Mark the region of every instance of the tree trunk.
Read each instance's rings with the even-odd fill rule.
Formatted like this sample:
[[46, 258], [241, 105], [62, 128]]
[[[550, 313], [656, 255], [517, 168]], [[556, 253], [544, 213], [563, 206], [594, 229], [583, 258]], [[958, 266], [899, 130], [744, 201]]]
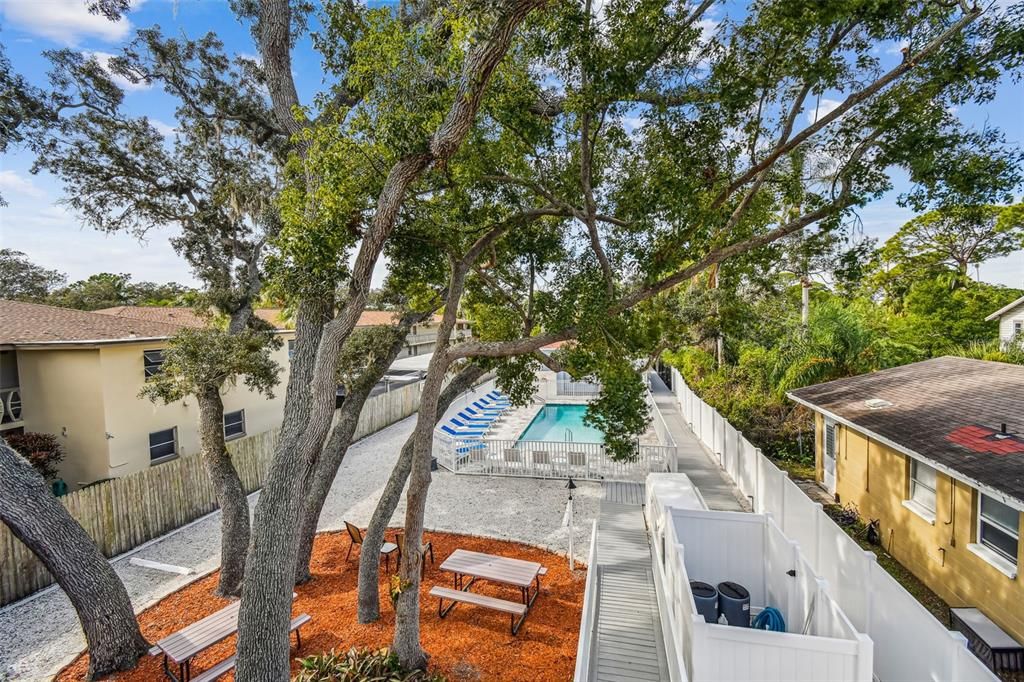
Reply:
[[[377, 504], [366, 532], [359, 559], [358, 600], [358, 619], [360, 623], [376, 622], [380, 616], [379, 583], [379, 551], [385, 539], [385, 533], [389, 522], [399, 502], [412, 466], [413, 440], [411, 435], [405, 443]], [[486, 371], [479, 364], [469, 364], [460, 371], [444, 390], [439, 398], [434, 423], [443, 415], [454, 400], [473, 385]]]
[[241, 592], [250, 532], [249, 506], [243, 485], [226, 449], [225, 444], [223, 419], [224, 409], [222, 397], [217, 387], [210, 387], [197, 396], [201, 449], [204, 465], [213, 487], [221, 512], [221, 568], [216, 593], [222, 596], [238, 596]]
[[313, 374], [323, 329], [333, 310], [333, 297], [311, 295], [301, 299], [296, 322], [296, 342], [292, 360], [280, 441], [255, 510], [255, 516], [251, 531], [239, 619], [237, 680], [287, 680], [290, 675], [290, 640], [288, 626], [290, 619], [296, 553], [295, 530], [312, 464], [299, 451], [311, 407], [309, 387]]
[[346, 454], [359, 421], [359, 417], [369, 391], [360, 391], [356, 394], [348, 393], [328, 438], [305, 496], [299, 530], [299, 545], [296, 563], [295, 584], [301, 584], [311, 579], [310, 564], [312, 551], [320, 515], [338, 470]]
[[[431, 478], [430, 465], [433, 441], [433, 429], [436, 420], [438, 401], [449, 360], [443, 348], [436, 348], [421, 392], [421, 405], [416, 427], [412, 435], [412, 457], [407, 496], [404, 546], [416, 548], [422, 545], [426, 501]], [[396, 603], [396, 618], [392, 649], [406, 670], [426, 669], [427, 657], [420, 644], [419, 597], [421, 553], [416, 550], [402, 553], [399, 572], [400, 580], [404, 586]]]
[[[324, 326], [313, 370], [307, 387], [290, 380], [281, 439], [256, 509], [239, 618], [237, 679], [246, 682], [260, 680], [279, 682], [289, 679], [289, 617], [298, 548], [298, 530], [304, 496], [332, 422], [337, 354], [357, 322], [368, 297], [373, 270], [399, 216], [408, 189], [433, 162], [443, 164], [457, 152], [469, 132], [493, 70], [503, 58], [519, 25], [529, 12], [543, 4], [543, 0], [520, 0], [503, 4], [486, 40], [476, 43], [467, 55], [456, 94], [444, 119], [429, 142], [429, 151], [404, 156], [390, 168], [352, 267], [345, 304], [333, 321]], [[260, 7], [261, 52], [266, 70], [276, 82], [267, 84], [278, 118], [292, 114], [283, 110], [295, 89], [282, 87], [288, 73], [282, 53], [287, 51], [290, 29], [288, 0], [261, 0]], [[292, 387], [304, 395], [292, 401]], [[421, 534], [411, 539], [418, 543]]]
[[310, 560], [320, 515], [335, 478], [354, 436], [363, 407], [374, 387], [386, 372], [405, 346], [407, 335], [413, 324], [421, 322], [433, 314], [432, 312], [415, 313], [404, 316], [398, 325], [393, 326], [391, 342], [384, 352], [375, 353], [371, 361], [353, 382], [331, 430], [316, 467], [313, 479], [307, 492], [299, 532], [299, 546], [296, 568], [296, 584], [303, 583], [310, 579]]
[[0, 518], [23, 543], [31, 549], [46, 567], [71, 601], [78, 615], [88, 644], [89, 662], [88, 679], [95, 679], [117, 671], [129, 669], [147, 652], [149, 645], [141, 634], [128, 594], [113, 569], [84, 530], [68, 513], [62, 504], [51, 494], [44, 481], [27, 462], [0, 439]]
[[[404, 542], [406, 547], [419, 548], [422, 544], [426, 500], [431, 478], [430, 467], [433, 443], [433, 430], [437, 419], [439, 398], [443, 388], [445, 375], [452, 361], [448, 353], [449, 338], [457, 317], [457, 309], [464, 290], [466, 273], [480, 247], [479, 239], [463, 260], [453, 265], [448, 288], [448, 296], [444, 313], [438, 328], [438, 338], [421, 391], [420, 406], [416, 426], [412, 435], [412, 460], [406, 499], [407, 503]], [[399, 570], [399, 582], [403, 586], [396, 603], [396, 620], [392, 648], [403, 667], [409, 670], [426, 669], [427, 657], [420, 644], [419, 595], [422, 557], [420, 551], [407, 551], [402, 553]]]

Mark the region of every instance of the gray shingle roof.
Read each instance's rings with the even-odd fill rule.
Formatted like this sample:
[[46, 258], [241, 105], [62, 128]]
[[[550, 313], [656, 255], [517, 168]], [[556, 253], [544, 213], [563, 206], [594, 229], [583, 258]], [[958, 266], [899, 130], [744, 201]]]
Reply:
[[[831, 414], [975, 481], [1024, 502], [1024, 366], [954, 357], [942, 357], [921, 362], [793, 390], [789, 395], [794, 399]], [[875, 398], [889, 401], [893, 405], [877, 409], [870, 409], [864, 402]], [[995, 434], [1005, 422], [1011, 438], [996, 438]]]

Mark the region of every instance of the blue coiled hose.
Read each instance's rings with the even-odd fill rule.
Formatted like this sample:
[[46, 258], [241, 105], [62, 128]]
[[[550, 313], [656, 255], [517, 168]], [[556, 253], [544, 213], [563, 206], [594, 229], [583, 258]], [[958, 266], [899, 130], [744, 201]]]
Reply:
[[770, 631], [785, 632], [786, 628], [783, 616], [779, 610], [773, 607], [765, 607], [756, 617], [751, 626], [752, 628]]

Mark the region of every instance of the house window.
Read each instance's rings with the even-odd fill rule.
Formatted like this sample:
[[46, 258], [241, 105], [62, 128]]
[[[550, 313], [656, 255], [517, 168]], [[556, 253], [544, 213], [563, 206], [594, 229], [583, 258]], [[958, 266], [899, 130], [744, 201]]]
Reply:
[[931, 467], [916, 460], [911, 460], [910, 475], [909, 500], [929, 512], [934, 513], [936, 508], [936, 470]]
[[240, 437], [245, 435], [245, 418], [244, 409], [224, 414], [224, 435], [225, 439], [231, 439]]
[[177, 434], [176, 427], [155, 432], [149, 434], [149, 448], [151, 464], [166, 460], [177, 456]]
[[834, 459], [836, 455], [836, 424], [830, 420], [826, 420], [824, 428], [825, 440], [825, 456], [829, 458]]
[[1022, 333], [1022, 329], [1024, 329], [1024, 320], [1015, 320], [1013, 323], [1013, 333], [1015, 338], [1024, 336]]
[[144, 374], [145, 378], [149, 378], [158, 374], [162, 371], [162, 366], [165, 360], [164, 354], [164, 350], [144, 350], [143, 354], [144, 358]]
[[985, 494], [980, 493], [978, 528], [978, 542], [996, 553], [1016, 566], [1017, 560], [1019, 536], [1019, 511]]
[[293, 359], [295, 351], [295, 341], [296, 340], [292, 339], [287, 341], [287, 354], [289, 362]]

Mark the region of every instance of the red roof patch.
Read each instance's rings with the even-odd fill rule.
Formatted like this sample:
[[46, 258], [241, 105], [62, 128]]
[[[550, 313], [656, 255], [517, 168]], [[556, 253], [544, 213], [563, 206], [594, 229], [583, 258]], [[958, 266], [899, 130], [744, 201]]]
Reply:
[[986, 453], [1001, 456], [1018, 453], [1024, 453], [1024, 440], [1015, 435], [1010, 435], [1000, 438], [996, 430], [982, 426], [972, 425], [957, 429], [946, 436], [946, 440], [978, 453]]

